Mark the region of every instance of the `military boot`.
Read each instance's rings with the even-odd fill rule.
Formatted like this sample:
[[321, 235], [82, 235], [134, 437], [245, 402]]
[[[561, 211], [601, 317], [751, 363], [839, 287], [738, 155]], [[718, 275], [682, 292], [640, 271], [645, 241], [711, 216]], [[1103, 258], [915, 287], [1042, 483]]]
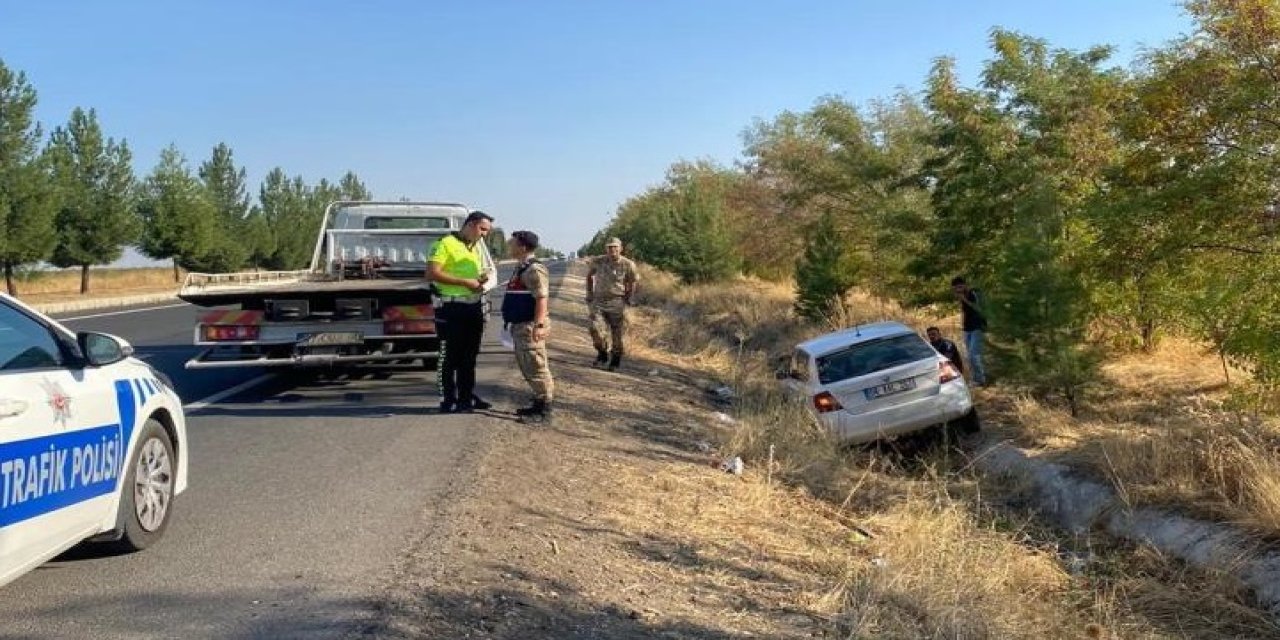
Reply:
[[518, 416], [523, 417], [542, 413], [546, 408], [546, 403], [541, 400], [534, 400], [530, 406], [517, 409], [514, 413]]
[[[519, 419], [521, 423], [532, 424], [550, 424], [552, 420], [552, 411], [551, 407], [548, 403], [541, 401], [535, 401], [533, 405], [527, 409], [527, 413], [522, 414]], [[520, 415], [520, 410], [516, 412]]]
[[622, 354], [616, 353], [610, 357], [607, 367], [608, 371], [616, 371], [620, 366]]
[[593, 363], [593, 367], [601, 367], [605, 365], [608, 361], [609, 355], [607, 351], [602, 349], [597, 349], [597, 356]]

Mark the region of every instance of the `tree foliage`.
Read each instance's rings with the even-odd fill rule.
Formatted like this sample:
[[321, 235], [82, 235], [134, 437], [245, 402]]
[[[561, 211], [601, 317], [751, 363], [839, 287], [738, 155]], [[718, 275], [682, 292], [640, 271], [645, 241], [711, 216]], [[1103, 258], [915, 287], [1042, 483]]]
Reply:
[[104, 265], [116, 261], [123, 255], [124, 247], [138, 240], [140, 228], [134, 205], [134, 179], [131, 167], [131, 156], [126, 142], [104, 137], [94, 110], [74, 109], [68, 124], [53, 131], [48, 148], [53, 183], [59, 194], [60, 207], [56, 219], [58, 239], [51, 262], [60, 267], [79, 267], [82, 272], [80, 293], [89, 292], [89, 268], [93, 265]]
[[142, 183], [139, 196], [138, 210], [143, 226], [140, 248], [145, 255], [157, 259], [169, 259], [173, 261], [175, 281], [179, 278], [179, 267], [190, 269], [205, 269], [204, 261], [229, 239], [220, 236], [222, 222], [212, 193], [192, 175], [184, 157], [176, 147], [172, 145], [163, 150], [158, 164]]
[[47, 167], [40, 154], [41, 131], [33, 116], [38, 96], [24, 74], [12, 71], [0, 61], [0, 265], [3, 269], [7, 291], [12, 295], [17, 293], [14, 278], [15, 268], [49, 258], [56, 244], [55, 218], [57, 205], [56, 196], [47, 173]]
[[305, 268], [310, 262], [323, 210], [312, 190], [308, 188], [301, 176], [289, 178], [281, 168], [277, 167], [268, 172], [259, 191], [259, 206], [272, 240], [272, 253], [266, 257], [264, 266], [273, 269], [285, 270]]
[[235, 164], [233, 150], [225, 143], [220, 143], [213, 148], [209, 158], [200, 165], [198, 174], [208, 202], [214, 207], [209, 213], [213, 230], [206, 249], [197, 261], [190, 264], [192, 268], [210, 272], [231, 271], [245, 266], [253, 256], [263, 251], [259, 237], [250, 233], [252, 212], [245, 169]]
[[811, 225], [804, 251], [795, 268], [795, 279], [797, 294], [796, 311], [800, 317], [816, 322], [830, 322], [834, 319], [844, 317], [840, 311], [847, 293], [856, 283], [855, 274], [860, 269], [850, 264], [854, 257], [849, 245], [839, 233], [836, 223], [836, 216], [830, 212], [825, 212]]
[[726, 218], [727, 200], [738, 179], [737, 174], [706, 162], [696, 163], [679, 163], [670, 168], [665, 183], [625, 202], [612, 223], [583, 248], [583, 254], [600, 254], [608, 237], [620, 237], [629, 255], [679, 275], [685, 282], [707, 282], [726, 278], [739, 273], [741, 258]]
[[[1041, 391], [1059, 393], [1075, 410], [1105, 348], [1151, 347], [1163, 332], [1176, 332], [1202, 339], [1228, 363], [1249, 369], [1258, 385], [1280, 387], [1280, 287], [1280, 96], [1280, 5], [1270, 0], [1190, 0], [1185, 6], [1195, 22], [1194, 32], [1144, 54], [1130, 70], [1111, 66], [1109, 46], [1067, 51], [1026, 35], [997, 28], [991, 32], [991, 56], [974, 85], [962, 83], [951, 60], [938, 60], [926, 80], [921, 103], [906, 93], [859, 107], [840, 98], [822, 97], [806, 112], [788, 112], [754, 124], [744, 135], [744, 160], [737, 168], [717, 170], [713, 202], [731, 245], [727, 262], [754, 274], [795, 280], [798, 314], [819, 321], [851, 286], [908, 304], [953, 310], [946, 281], [960, 273], [985, 291], [996, 373]], [[667, 269], [687, 268], [684, 215], [695, 202], [669, 174], [667, 182], [626, 201], [583, 252], [598, 251], [607, 236], [622, 235], [635, 256]]]

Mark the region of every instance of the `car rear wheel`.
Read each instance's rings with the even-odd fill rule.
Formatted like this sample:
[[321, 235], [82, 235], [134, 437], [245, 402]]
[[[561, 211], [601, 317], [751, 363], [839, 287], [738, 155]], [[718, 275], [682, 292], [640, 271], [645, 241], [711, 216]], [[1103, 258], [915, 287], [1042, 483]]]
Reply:
[[173, 444], [168, 433], [162, 425], [154, 419], [149, 419], [138, 436], [140, 444], [127, 468], [128, 474], [122, 486], [119, 513], [121, 538], [112, 545], [118, 550], [128, 552], [142, 550], [156, 543], [162, 536], [171, 518], [174, 494], [176, 463]]

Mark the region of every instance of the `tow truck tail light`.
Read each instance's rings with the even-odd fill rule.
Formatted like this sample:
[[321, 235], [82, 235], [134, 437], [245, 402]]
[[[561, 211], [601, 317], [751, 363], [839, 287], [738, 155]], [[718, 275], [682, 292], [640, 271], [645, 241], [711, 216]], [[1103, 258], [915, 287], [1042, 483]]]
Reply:
[[431, 305], [397, 305], [384, 308], [381, 313], [384, 331], [387, 335], [426, 334], [435, 333], [434, 310]]
[[940, 383], [946, 384], [945, 383], [961, 378], [962, 375], [952, 362], [946, 361], [948, 362], [940, 362], [939, 366], [940, 372]]
[[824, 391], [814, 396], [813, 401], [816, 410], [820, 413], [826, 413], [839, 410], [843, 408], [840, 402], [829, 392]]
[[255, 325], [205, 325], [203, 329], [203, 336], [205, 341], [250, 341], [257, 340], [260, 335], [260, 328]]
[[413, 319], [406, 319], [404, 320], [396, 320], [384, 322], [384, 332], [389, 335], [420, 334], [427, 334], [435, 332], [435, 326], [433, 320]]

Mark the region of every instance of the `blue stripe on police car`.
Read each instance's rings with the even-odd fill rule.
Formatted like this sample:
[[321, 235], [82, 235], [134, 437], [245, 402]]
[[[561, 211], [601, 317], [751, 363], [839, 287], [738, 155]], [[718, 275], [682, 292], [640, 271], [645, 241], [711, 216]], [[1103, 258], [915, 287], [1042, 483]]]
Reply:
[[115, 382], [116, 400], [120, 421], [114, 424], [67, 432], [0, 445], [0, 528], [23, 521], [87, 500], [111, 493], [115, 490], [128, 455], [127, 448], [136, 425], [138, 397], [134, 385], [138, 380], [120, 380]]

